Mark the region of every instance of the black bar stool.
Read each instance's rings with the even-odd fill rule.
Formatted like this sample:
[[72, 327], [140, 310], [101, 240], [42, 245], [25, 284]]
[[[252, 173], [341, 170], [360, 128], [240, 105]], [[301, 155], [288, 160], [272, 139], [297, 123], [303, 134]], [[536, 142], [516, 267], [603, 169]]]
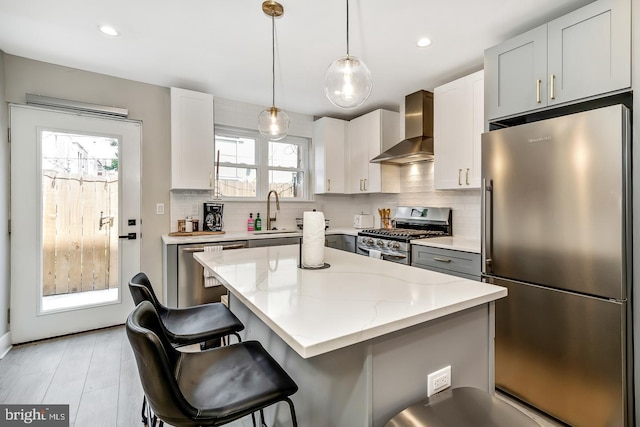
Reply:
[[176, 426], [215, 426], [222, 425], [262, 410], [270, 405], [283, 401], [289, 404], [293, 425], [297, 426], [294, 406], [289, 397], [298, 390], [297, 385], [282, 368], [257, 341], [248, 341], [192, 353], [180, 352], [171, 345], [159, 316], [150, 302], [144, 301], [137, 306], [127, 319], [126, 326], [127, 335], [135, 356], [143, 388], [149, 404], [154, 413], [153, 427], [158, 417], [161, 427], [166, 423]]
[[[129, 289], [135, 304], [139, 304], [143, 301], [148, 301], [153, 305], [161, 320], [168, 338], [173, 347], [177, 347], [200, 343], [201, 348], [205, 348], [205, 342], [222, 339], [234, 334], [240, 343], [241, 339], [238, 333], [243, 330], [244, 326], [236, 316], [222, 303], [213, 303], [184, 308], [173, 309], [162, 305], [157, 298], [149, 279], [145, 273], [139, 272], [129, 282]], [[142, 423], [146, 425], [148, 421], [146, 413], [146, 399], [144, 396], [141, 413]]]

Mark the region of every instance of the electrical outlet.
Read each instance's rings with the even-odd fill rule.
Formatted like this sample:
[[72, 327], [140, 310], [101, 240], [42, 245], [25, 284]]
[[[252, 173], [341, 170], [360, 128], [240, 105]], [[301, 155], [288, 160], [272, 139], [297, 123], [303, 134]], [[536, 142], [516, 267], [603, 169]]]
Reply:
[[199, 213], [199, 204], [192, 204], [192, 210], [191, 214], [194, 215], [198, 215]]
[[446, 367], [432, 373], [428, 374], [427, 397], [439, 392], [451, 386], [451, 366]]

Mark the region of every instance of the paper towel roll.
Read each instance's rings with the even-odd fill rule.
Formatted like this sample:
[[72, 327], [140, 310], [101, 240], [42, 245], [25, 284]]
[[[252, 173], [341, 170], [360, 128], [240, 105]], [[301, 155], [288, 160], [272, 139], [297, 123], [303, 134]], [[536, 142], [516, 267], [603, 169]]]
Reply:
[[325, 223], [323, 212], [313, 212], [304, 212], [303, 217], [303, 232], [302, 255], [302, 263], [303, 267], [309, 267], [316, 268], [324, 266]]

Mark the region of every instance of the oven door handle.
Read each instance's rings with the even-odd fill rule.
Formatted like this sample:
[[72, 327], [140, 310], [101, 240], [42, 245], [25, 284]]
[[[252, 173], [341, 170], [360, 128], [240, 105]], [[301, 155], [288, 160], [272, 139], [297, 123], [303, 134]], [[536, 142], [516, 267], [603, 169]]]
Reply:
[[[394, 259], [399, 260], [409, 258], [405, 255], [401, 255], [393, 254], [381, 253], [381, 259]], [[364, 253], [365, 251], [367, 255], [370, 253], [370, 249], [358, 245], [358, 249], [362, 250]]]

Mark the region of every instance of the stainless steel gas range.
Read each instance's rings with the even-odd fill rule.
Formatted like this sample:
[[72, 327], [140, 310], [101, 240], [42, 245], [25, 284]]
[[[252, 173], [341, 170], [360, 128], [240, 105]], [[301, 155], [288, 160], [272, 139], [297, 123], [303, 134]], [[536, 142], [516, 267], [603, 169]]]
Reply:
[[448, 236], [452, 235], [452, 212], [450, 208], [408, 207], [397, 207], [395, 216], [392, 221], [393, 228], [367, 229], [360, 231], [357, 238], [357, 253], [407, 265], [411, 265], [411, 240], [431, 237]]

